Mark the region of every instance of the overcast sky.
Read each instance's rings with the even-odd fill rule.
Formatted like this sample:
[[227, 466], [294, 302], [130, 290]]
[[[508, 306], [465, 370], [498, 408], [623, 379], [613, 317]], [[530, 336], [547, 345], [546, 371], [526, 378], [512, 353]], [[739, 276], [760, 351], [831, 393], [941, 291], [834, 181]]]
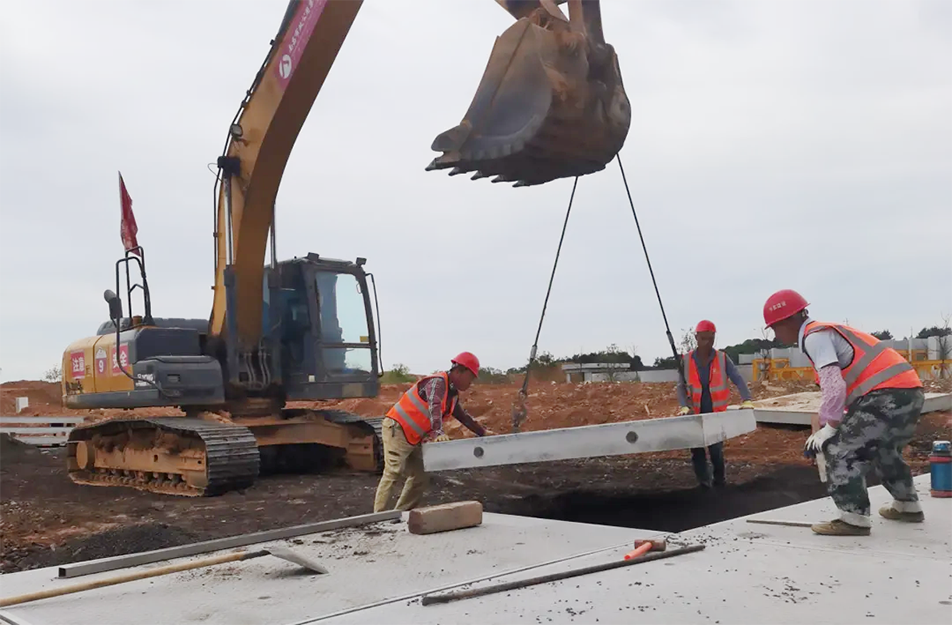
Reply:
[[[720, 347], [760, 334], [763, 300], [777, 288], [797, 288], [811, 301], [813, 317], [906, 336], [952, 312], [952, 1], [920, 0], [877, 2], [603, 0], [604, 35], [617, 50], [634, 117], [622, 156], [674, 334], [706, 317], [717, 323]], [[231, 119], [287, 8], [285, 0], [131, 2], [7, 0], [0, 28], [0, 232], [0, 378], [37, 378], [59, 362], [68, 343], [93, 333], [108, 314], [101, 292], [113, 284], [114, 261], [121, 255], [117, 169], [124, 175], [147, 254], [155, 315], [208, 318], [212, 300], [212, 172]], [[429, 373], [461, 350], [472, 350], [490, 367], [522, 365], [532, 342], [572, 182], [566, 179], [525, 190], [426, 171], [432, 138], [458, 123], [470, 103], [496, 38], [513, 20], [491, 0], [366, 1], [292, 152], [278, 196], [278, 249], [281, 259], [313, 252], [340, 258], [366, 257], [379, 289], [384, 361]], [[663, 325], [617, 167], [613, 162], [605, 171], [581, 178], [539, 348], [560, 355], [603, 348], [612, 342], [636, 350], [647, 362], [667, 354]]]

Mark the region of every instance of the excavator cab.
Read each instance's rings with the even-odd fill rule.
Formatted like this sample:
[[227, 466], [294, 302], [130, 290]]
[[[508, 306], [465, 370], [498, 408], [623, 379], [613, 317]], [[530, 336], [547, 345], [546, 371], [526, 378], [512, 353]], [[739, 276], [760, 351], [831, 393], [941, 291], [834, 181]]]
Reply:
[[428, 165], [427, 170], [451, 169], [450, 175], [474, 172], [472, 180], [493, 176], [493, 182], [514, 182], [516, 187], [542, 184], [558, 178], [584, 175], [603, 169], [622, 147], [630, 126], [631, 111], [614, 49], [604, 41], [598, 0], [569, 0], [570, 19], [564, 16], [554, 0], [498, 0], [518, 21], [498, 37], [474, 98], [461, 123], [436, 137], [431, 149], [443, 153]]
[[[374, 277], [363, 270], [364, 259], [358, 258], [356, 262], [324, 258], [312, 253], [303, 258], [278, 263], [276, 273], [279, 289], [272, 289], [265, 283], [264, 315], [265, 333], [278, 326], [282, 380], [287, 400], [317, 400], [350, 397], [372, 397], [377, 395], [380, 369], [377, 348], [377, 334], [372, 311], [376, 303], [375, 293], [372, 301], [368, 284]], [[280, 301], [271, 302], [276, 292]]]

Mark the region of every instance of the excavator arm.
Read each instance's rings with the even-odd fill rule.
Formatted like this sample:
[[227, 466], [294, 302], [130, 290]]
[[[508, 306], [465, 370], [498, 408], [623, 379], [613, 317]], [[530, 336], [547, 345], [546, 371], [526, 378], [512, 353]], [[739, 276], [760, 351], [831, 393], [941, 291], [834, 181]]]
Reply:
[[[437, 136], [431, 148], [441, 153], [426, 169], [451, 169], [450, 175], [474, 172], [473, 179], [494, 177], [493, 182], [514, 182], [521, 187], [599, 171], [621, 150], [630, 124], [630, 109], [613, 48], [603, 41], [598, 0], [568, 0], [570, 18], [557, 7], [567, 0], [495, 0], [518, 20], [498, 38], [468, 112], [459, 125]], [[214, 301], [208, 334], [228, 345], [232, 383], [237, 355], [248, 356], [261, 348], [265, 333], [262, 326], [266, 244], [273, 229], [275, 199], [292, 147], [362, 5], [362, 0], [291, 0], [278, 32], [231, 125], [222, 156], [218, 160]]]

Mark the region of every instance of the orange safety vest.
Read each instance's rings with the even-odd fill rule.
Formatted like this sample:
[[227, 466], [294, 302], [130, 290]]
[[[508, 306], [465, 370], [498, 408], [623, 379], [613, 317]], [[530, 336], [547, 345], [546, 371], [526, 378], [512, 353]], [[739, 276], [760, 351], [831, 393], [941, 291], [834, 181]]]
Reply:
[[450, 383], [446, 371], [431, 376], [427, 376], [419, 380], [401, 396], [397, 403], [391, 407], [386, 416], [396, 421], [401, 425], [407, 440], [412, 446], [421, 442], [432, 429], [427, 401], [421, 397], [419, 389], [432, 378], [439, 377], [444, 380], [446, 391], [443, 398], [441, 408], [443, 420], [451, 417], [458, 400], [457, 396], [450, 397]]
[[[824, 329], [831, 329], [837, 332], [850, 344], [854, 351], [854, 357], [847, 367], [842, 369], [841, 373], [847, 386], [847, 406], [859, 398], [874, 390], [889, 388], [922, 388], [922, 383], [914, 368], [895, 350], [887, 346], [871, 335], [841, 324], [810, 321], [804, 331], [804, 342], [808, 335]], [[818, 373], [814, 371], [815, 380], [819, 383]], [[812, 362], [812, 358], [802, 349], [807, 356]]]
[[[715, 350], [715, 356], [710, 363], [709, 388], [714, 412], [727, 411], [730, 395], [726, 373], [726, 355], [723, 351]], [[701, 398], [703, 389], [693, 355], [695, 353], [692, 349], [684, 358], [684, 369], [685, 377], [690, 387], [691, 400], [695, 414], [700, 413]]]

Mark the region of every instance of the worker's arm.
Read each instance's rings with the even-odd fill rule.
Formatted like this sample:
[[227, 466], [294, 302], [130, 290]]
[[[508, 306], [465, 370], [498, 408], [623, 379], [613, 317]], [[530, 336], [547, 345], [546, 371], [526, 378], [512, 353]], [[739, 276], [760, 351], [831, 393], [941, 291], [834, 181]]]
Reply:
[[820, 426], [828, 424], [836, 428], [842, 419], [846, 400], [846, 385], [841, 372], [837, 355], [830, 331], [820, 331], [807, 336], [802, 346], [812, 361], [817, 372], [821, 388], [821, 402], [818, 413]]
[[818, 413], [820, 426], [828, 425], [836, 428], [843, 417], [846, 397], [846, 385], [838, 364], [833, 364], [820, 368], [818, 373], [821, 389], [821, 402]]
[[442, 402], [446, 391], [446, 385], [441, 377], [433, 377], [424, 387], [425, 392], [428, 402], [428, 408], [431, 425], [431, 437], [443, 436]]
[[740, 374], [729, 355], [725, 354], [726, 370], [726, 374], [731, 381], [737, 388], [744, 402], [752, 400], [752, 396], [746, 382]]
[[480, 424], [457, 402], [454, 408], [453, 416], [468, 429], [478, 436], [485, 436], [487, 433], [485, 428]]
[[[680, 407], [690, 407], [690, 403], [688, 401], [684, 378], [679, 373], [678, 377], [677, 388], [677, 395]], [[677, 364], [679, 369], [683, 369], [683, 363], [679, 360]], [[683, 358], [688, 358], [686, 354]]]

